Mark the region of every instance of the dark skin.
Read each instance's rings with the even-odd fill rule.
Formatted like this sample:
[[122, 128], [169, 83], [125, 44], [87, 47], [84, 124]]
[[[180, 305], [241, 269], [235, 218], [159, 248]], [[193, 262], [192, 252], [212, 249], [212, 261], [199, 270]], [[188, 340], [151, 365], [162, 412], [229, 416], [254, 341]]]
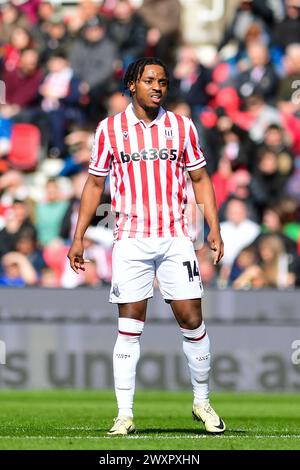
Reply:
[[[168, 88], [168, 81], [164, 69], [158, 65], [147, 65], [138, 80], [128, 84], [132, 96], [132, 100], [135, 113], [138, 118], [149, 124], [158, 116], [159, 109], [167, 94]], [[83, 237], [100, 203], [105, 183], [105, 177], [94, 176], [90, 174], [85, 185], [82, 195], [79, 216], [73, 242], [68, 254], [71, 267], [76, 273], [83, 269], [86, 261], [83, 257]], [[189, 173], [192, 182], [196, 203], [204, 205], [205, 211], [204, 215], [210, 227], [208, 242], [212, 251], [214, 251], [214, 263], [218, 264], [223, 256], [224, 250], [223, 243], [220, 233], [217, 211], [213, 187], [205, 168], [202, 168]], [[170, 304], [175, 317], [181, 328], [194, 329], [200, 326], [202, 319], [201, 299], [172, 300]], [[142, 321], [146, 320], [147, 299], [138, 302], [123, 304], [118, 304], [120, 317], [136, 319]]]

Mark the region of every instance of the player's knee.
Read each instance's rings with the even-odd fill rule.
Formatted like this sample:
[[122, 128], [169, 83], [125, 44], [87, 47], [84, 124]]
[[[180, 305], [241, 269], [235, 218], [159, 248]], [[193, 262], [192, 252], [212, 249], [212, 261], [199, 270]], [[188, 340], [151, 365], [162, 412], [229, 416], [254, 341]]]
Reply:
[[130, 318], [119, 318], [118, 323], [118, 333], [119, 333], [118, 337], [123, 340], [130, 342], [134, 342], [139, 341], [141, 335], [143, 331], [144, 326], [144, 322], [139, 320], [137, 320]]
[[202, 323], [194, 328], [182, 327], [180, 328], [183, 335], [185, 341], [191, 342], [200, 341], [205, 337], [207, 336], [204, 322], [200, 322]]
[[193, 330], [199, 328], [202, 323], [202, 318], [203, 317], [199, 316], [199, 312], [193, 312], [195, 313], [188, 312], [188, 313], [181, 315], [180, 322], [180, 326], [183, 328]]
[[202, 322], [202, 320], [200, 320], [197, 318], [193, 319], [190, 319], [185, 322], [185, 326], [182, 327], [188, 329], [190, 330], [194, 330], [197, 329], [201, 326]]

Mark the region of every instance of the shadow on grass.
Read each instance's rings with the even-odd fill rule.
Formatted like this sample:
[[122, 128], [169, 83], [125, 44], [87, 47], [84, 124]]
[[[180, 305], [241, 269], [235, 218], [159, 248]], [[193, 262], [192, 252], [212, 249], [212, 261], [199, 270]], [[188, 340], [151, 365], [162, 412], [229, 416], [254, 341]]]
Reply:
[[[69, 438], [81, 436], [83, 438], [92, 436], [101, 438], [102, 437], [107, 436], [108, 427], [90, 427], [85, 429], [79, 427], [76, 430], [76, 426], [72, 428], [64, 428], [50, 427], [46, 429], [38, 426], [34, 427], [24, 427], [20, 428], [11, 426], [9, 429], [0, 429], [0, 436], [11, 437], [11, 438], [15, 437], [20, 438], [24, 436], [30, 436], [31, 438], [45, 436], [45, 440], [49, 436], [53, 436], [57, 438]], [[153, 427], [147, 428], [139, 426], [133, 436], [149, 436], [153, 435], [160, 436], [169, 435], [175, 438], [179, 435], [184, 440], [184, 435], [191, 436], [211, 437], [218, 436], [234, 436], [236, 437], [248, 435], [249, 437], [254, 433], [255, 435], [255, 430], [250, 431], [241, 429], [228, 429], [223, 433], [207, 433], [205, 429], [197, 428], [183, 427], [157, 428]], [[282, 434], [279, 431], [278, 434]]]
[[[240, 429], [228, 429], [223, 433], [209, 433], [203, 429], [178, 428], [163, 428], [165, 429], [157, 428], [143, 428], [139, 427], [136, 432], [130, 435], [136, 436], [141, 435], [152, 435], [154, 434], [159, 435], [170, 434], [174, 435], [175, 438], [178, 433], [184, 440], [184, 434], [190, 435], [201, 436], [208, 436], [206, 437], [215, 436], [226, 436], [233, 435], [237, 437], [243, 435], [248, 434], [248, 431]], [[105, 436], [107, 431], [102, 429], [94, 429], [95, 432], [105, 433]]]

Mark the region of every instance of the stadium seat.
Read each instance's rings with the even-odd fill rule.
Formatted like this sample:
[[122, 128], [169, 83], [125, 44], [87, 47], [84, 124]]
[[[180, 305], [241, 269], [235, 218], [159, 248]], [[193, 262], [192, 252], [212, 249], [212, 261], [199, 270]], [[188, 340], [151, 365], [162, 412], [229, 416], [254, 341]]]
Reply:
[[23, 123], [17, 123], [12, 126], [11, 143], [11, 148], [8, 157], [8, 161], [11, 167], [15, 169], [28, 171], [36, 168], [39, 158], [41, 137], [39, 128], [33, 124]]

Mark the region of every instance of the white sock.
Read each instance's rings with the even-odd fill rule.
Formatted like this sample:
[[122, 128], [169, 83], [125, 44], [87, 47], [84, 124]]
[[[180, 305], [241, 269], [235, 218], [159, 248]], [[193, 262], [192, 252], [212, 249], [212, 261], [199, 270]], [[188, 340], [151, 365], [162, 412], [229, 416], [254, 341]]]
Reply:
[[113, 356], [113, 362], [115, 389], [118, 407], [118, 416], [124, 416], [133, 417], [133, 402], [135, 387], [136, 366], [140, 356], [140, 345], [139, 340], [143, 330], [144, 322], [138, 320], [126, 318], [119, 318], [119, 332], [114, 349]]
[[208, 403], [209, 399], [209, 382], [210, 360], [210, 344], [208, 336], [206, 332], [204, 321], [198, 328], [192, 330], [180, 328], [184, 338], [183, 345], [183, 350], [188, 362], [191, 380], [194, 396], [194, 404], [197, 405]]

